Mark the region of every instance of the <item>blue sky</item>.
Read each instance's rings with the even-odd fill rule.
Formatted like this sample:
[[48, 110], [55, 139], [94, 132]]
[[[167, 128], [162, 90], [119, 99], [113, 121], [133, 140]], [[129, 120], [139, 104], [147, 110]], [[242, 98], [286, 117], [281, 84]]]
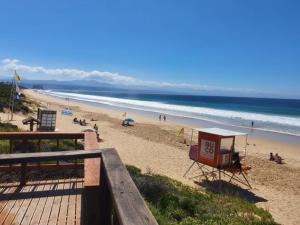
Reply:
[[144, 0], [68, 1], [60, 0], [26, 1], [6, 0], [0, 2], [0, 72], [0, 77], [11, 73], [16, 68], [23, 77], [37, 79], [94, 79], [119, 85], [126, 83], [151, 88], [164, 88], [184, 91], [189, 90], [199, 93], [207, 90], [213, 94], [288, 97], [300, 98], [300, 1], [268, 0], [253, 1], [233, 0], [206, 1]]

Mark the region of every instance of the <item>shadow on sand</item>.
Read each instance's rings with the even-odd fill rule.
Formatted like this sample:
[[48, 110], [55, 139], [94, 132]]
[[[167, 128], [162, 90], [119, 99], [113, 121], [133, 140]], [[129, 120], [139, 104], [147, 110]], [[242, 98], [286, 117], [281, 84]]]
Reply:
[[202, 187], [206, 190], [214, 193], [223, 194], [231, 196], [236, 196], [246, 200], [251, 203], [266, 202], [267, 202], [267, 199], [261, 197], [256, 195], [250, 190], [244, 189], [238, 186], [223, 180], [216, 180], [212, 181], [206, 180], [199, 182], [194, 181], [196, 182], [194, 183]]

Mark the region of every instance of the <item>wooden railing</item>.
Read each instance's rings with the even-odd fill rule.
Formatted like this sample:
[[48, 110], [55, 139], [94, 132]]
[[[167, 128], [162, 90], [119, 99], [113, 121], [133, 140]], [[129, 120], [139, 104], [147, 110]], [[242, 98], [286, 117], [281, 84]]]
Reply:
[[[8, 154], [4, 154], [0, 155], [0, 166], [10, 164], [22, 164], [23, 166], [29, 163], [37, 163], [47, 161], [58, 160], [85, 159], [85, 166], [84, 180], [89, 181], [84, 183], [82, 198], [81, 217], [81, 225], [94, 225], [98, 224], [103, 225], [158, 225], [158, 224], [148, 208], [115, 149], [95, 149], [96, 144], [90, 143], [85, 143], [86, 150], [47, 152], [30, 153]], [[85, 142], [96, 139], [96, 134], [80, 134], [78, 138], [85, 137]], [[66, 136], [55, 135], [51, 134], [57, 138], [66, 138]], [[95, 165], [97, 161], [89, 161], [94, 159], [99, 161], [100, 165]], [[96, 169], [98, 173], [88, 170]], [[35, 137], [30, 134], [30, 138]], [[0, 139], [4, 137], [0, 134]], [[27, 139], [26, 135], [22, 138]], [[5, 136], [11, 138], [8, 134]], [[93, 177], [98, 176], [96, 180]], [[16, 137], [19, 138], [18, 134]]]
[[[21, 141], [19, 148], [19, 152], [26, 153], [30, 151], [29, 146], [29, 142], [34, 140], [37, 141], [36, 146], [36, 152], [42, 152], [46, 150], [41, 148], [41, 144], [43, 140], [56, 140], [56, 150], [60, 150], [60, 140], [74, 140], [74, 149], [76, 150], [78, 147], [78, 139], [84, 139], [85, 135], [84, 133], [66, 133], [44, 132], [0, 132], [0, 140], [9, 140], [9, 149], [8, 154], [17, 153], [13, 148], [14, 142]], [[65, 163], [61, 165], [59, 164], [59, 160], [57, 160], [56, 164], [42, 164], [42, 166], [39, 162], [36, 166], [35, 164], [26, 165], [26, 171], [42, 170], [40, 169], [49, 170], [75, 169], [75, 170], [83, 168], [83, 164], [78, 164], [76, 159], [73, 163]], [[25, 174], [24, 169], [24, 165], [14, 165], [10, 164], [9, 166], [1, 166], [0, 171], [13, 172], [11, 171], [17, 172], [21, 171], [22, 176], [20, 177], [24, 179]], [[23, 179], [22, 183], [26, 182]]]
[[28, 141], [31, 140], [37, 140], [37, 150], [39, 153], [42, 149], [41, 148], [41, 141], [44, 140], [56, 140], [56, 146], [59, 150], [59, 146], [60, 140], [65, 139], [74, 139], [74, 145], [76, 150], [77, 146], [77, 140], [80, 139], [84, 139], [85, 135], [84, 133], [65, 133], [45, 132], [0, 132], [0, 140], [9, 140], [9, 154], [14, 153], [13, 148], [13, 142], [16, 140], [21, 140], [22, 142], [21, 147], [21, 151], [24, 152], [28, 151]]

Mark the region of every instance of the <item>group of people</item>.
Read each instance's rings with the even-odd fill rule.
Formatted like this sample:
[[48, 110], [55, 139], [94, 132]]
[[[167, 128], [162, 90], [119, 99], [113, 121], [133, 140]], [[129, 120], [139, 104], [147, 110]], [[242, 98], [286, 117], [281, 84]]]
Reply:
[[[82, 126], [86, 126], [87, 124], [86, 120], [85, 119], [81, 120], [80, 118], [79, 121], [77, 117], [76, 116], [73, 120], [74, 123], [77, 123], [81, 125]], [[100, 141], [99, 130], [99, 129], [96, 123], [95, 123], [93, 127], [93, 128], [95, 131], [96, 132], [98, 141]], [[91, 119], [91, 121], [97, 121], [92, 119]]]
[[80, 118], [79, 121], [77, 117], [76, 116], [73, 120], [74, 123], [78, 123], [82, 126], [86, 126], [87, 124], [85, 119], [81, 120]]
[[269, 159], [270, 161], [274, 161], [279, 164], [282, 164], [282, 159], [283, 161], [282, 157], [279, 156], [277, 152], [274, 156], [272, 152], [271, 151]]
[[159, 117], [159, 121], [161, 121], [163, 119], [165, 122], [167, 120], [166, 115], [163, 115], [163, 117], [160, 113]]

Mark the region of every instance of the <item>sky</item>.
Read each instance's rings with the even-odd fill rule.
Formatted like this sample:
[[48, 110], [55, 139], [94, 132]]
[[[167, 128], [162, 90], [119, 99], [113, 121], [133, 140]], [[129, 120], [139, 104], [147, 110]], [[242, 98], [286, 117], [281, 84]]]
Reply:
[[0, 77], [11, 76], [15, 68], [23, 79], [55, 79], [59, 80], [92, 79], [121, 86], [140, 87], [181, 91], [190, 91], [201, 94], [205, 91], [213, 95], [220, 93], [224, 95], [293, 98], [300, 98], [300, 1], [284, 0], [212, 0], [208, 1], [196, 0], [183, 1], [171, 0], [110, 0], [102, 1], [28, 0], [24, 1], [10, 0], [0, 0]]

